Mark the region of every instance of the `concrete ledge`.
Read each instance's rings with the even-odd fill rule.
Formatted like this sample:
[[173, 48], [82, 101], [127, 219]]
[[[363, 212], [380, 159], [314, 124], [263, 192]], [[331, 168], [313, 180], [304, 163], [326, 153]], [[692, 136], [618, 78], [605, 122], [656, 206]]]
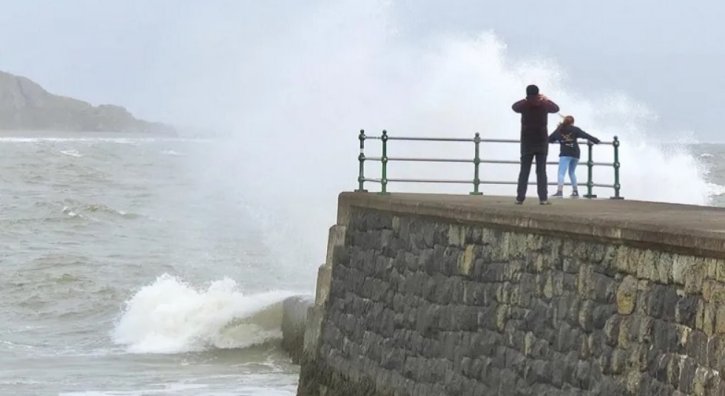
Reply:
[[428, 194], [387, 194], [343, 192], [339, 195], [338, 210], [338, 225], [347, 225], [351, 208], [366, 208], [394, 213], [430, 217], [447, 221], [551, 235], [562, 235], [628, 245], [643, 248], [655, 248], [671, 252], [718, 258], [725, 258], [725, 208], [660, 203], [637, 201], [569, 199], [552, 200], [553, 204], [549, 206], [538, 205], [537, 199], [530, 199], [522, 206], [514, 205], [513, 197]]

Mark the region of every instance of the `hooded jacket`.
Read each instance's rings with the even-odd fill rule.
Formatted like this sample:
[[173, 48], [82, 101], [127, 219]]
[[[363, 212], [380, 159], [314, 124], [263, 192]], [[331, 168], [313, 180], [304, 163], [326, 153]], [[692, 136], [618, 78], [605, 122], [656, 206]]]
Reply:
[[549, 113], [557, 113], [560, 107], [552, 101], [547, 99], [543, 99], [538, 95], [534, 96], [527, 96], [527, 98], [516, 102], [512, 106], [513, 111], [521, 114], [521, 154], [548, 153], [548, 137], [547, 122]]
[[599, 139], [588, 134], [576, 126], [570, 125], [562, 125], [554, 131], [548, 139], [549, 143], [560, 142], [560, 156], [571, 157], [579, 159], [580, 157], [580, 148], [577, 139], [586, 139], [591, 141], [597, 145], [600, 141]]

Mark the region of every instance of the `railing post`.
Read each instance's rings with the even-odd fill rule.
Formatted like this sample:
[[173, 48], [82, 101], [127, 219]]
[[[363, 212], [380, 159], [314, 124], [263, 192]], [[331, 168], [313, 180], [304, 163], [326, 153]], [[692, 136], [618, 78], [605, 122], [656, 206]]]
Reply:
[[479, 133], [475, 133], [474, 142], [475, 148], [474, 161], [474, 171], [473, 188], [473, 192], [470, 193], [470, 195], [483, 195], [479, 190], [480, 180], [479, 176], [480, 154], [480, 141], [481, 141]]
[[354, 191], [358, 192], [368, 192], [364, 188], [364, 183], [365, 179], [364, 174], [364, 164], [365, 160], [364, 149], [364, 142], [366, 138], [364, 131], [361, 128], [359, 135], [359, 140], [360, 150], [358, 158], [359, 162], [359, 170], [358, 183], [359, 185], [357, 190]]
[[587, 141], [588, 150], [587, 173], [588, 177], [587, 178], [587, 194], [584, 196], [589, 199], [598, 197], [593, 193], [593, 168], [594, 164], [593, 159], [593, 144], [591, 141]]
[[620, 194], [620, 176], [619, 171], [620, 167], [619, 156], [619, 150], [620, 142], [617, 136], [614, 136], [613, 144], [614, 150], [614, 160], [613, 164], [614, 172], [614, 187], [615, 195], [610, 199], [624, 199]]
[[381, 188], [381, 194], [387, 194], [387, 164], [388, 160], [387, 155], [387, 144], [388, 138], [387, 131], [383, 130], [381, 138], [382, 144], [382, 153], [381, 160], [382, 164], [381, 169], [382, 167]]

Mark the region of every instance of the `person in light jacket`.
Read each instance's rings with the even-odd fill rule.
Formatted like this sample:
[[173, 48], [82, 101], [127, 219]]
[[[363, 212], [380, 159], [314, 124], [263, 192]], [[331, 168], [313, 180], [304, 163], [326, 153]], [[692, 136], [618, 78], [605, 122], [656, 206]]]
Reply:
[[574, 126], [574, 117], [568, 114], [563, 120], [554, 132], [548, 137], [548, 143], [560, 142], [560, 149], [558, 175], [558, 185], [557, 192], [551, 196], [556, 197], [562, 197], [565, 174], [568, 172], [572, 187], [571, 197], [575, 198], [579, 197], [575, 172], [580, 156], [580, 151], [578, 139], [585, 139], [597, 144], [601, 141], [599, 139], [588, 134], [578, 127]]

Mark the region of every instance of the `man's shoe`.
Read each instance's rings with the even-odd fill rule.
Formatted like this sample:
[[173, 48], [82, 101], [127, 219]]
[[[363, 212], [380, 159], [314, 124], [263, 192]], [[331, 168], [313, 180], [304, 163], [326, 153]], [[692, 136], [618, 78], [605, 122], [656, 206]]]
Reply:
[[579, 196], [578, 191], [576, 190], [574, 190], [571, 195], [570, 197], [573, 198], [578, 198]]
[[559, 198], [563, 197], [563, 193], [562, 191], [558, 191], [554, 194], [550, 196], [552, 197], [556, 197]]
[[518, 198], [515, 202], [516, 205], [521, 205], [523, 204], [523, 200], [518, 200]]
[[540, 201], [540, 205], [551, 205], [551, 203], [547, 200], [543, 201]]

